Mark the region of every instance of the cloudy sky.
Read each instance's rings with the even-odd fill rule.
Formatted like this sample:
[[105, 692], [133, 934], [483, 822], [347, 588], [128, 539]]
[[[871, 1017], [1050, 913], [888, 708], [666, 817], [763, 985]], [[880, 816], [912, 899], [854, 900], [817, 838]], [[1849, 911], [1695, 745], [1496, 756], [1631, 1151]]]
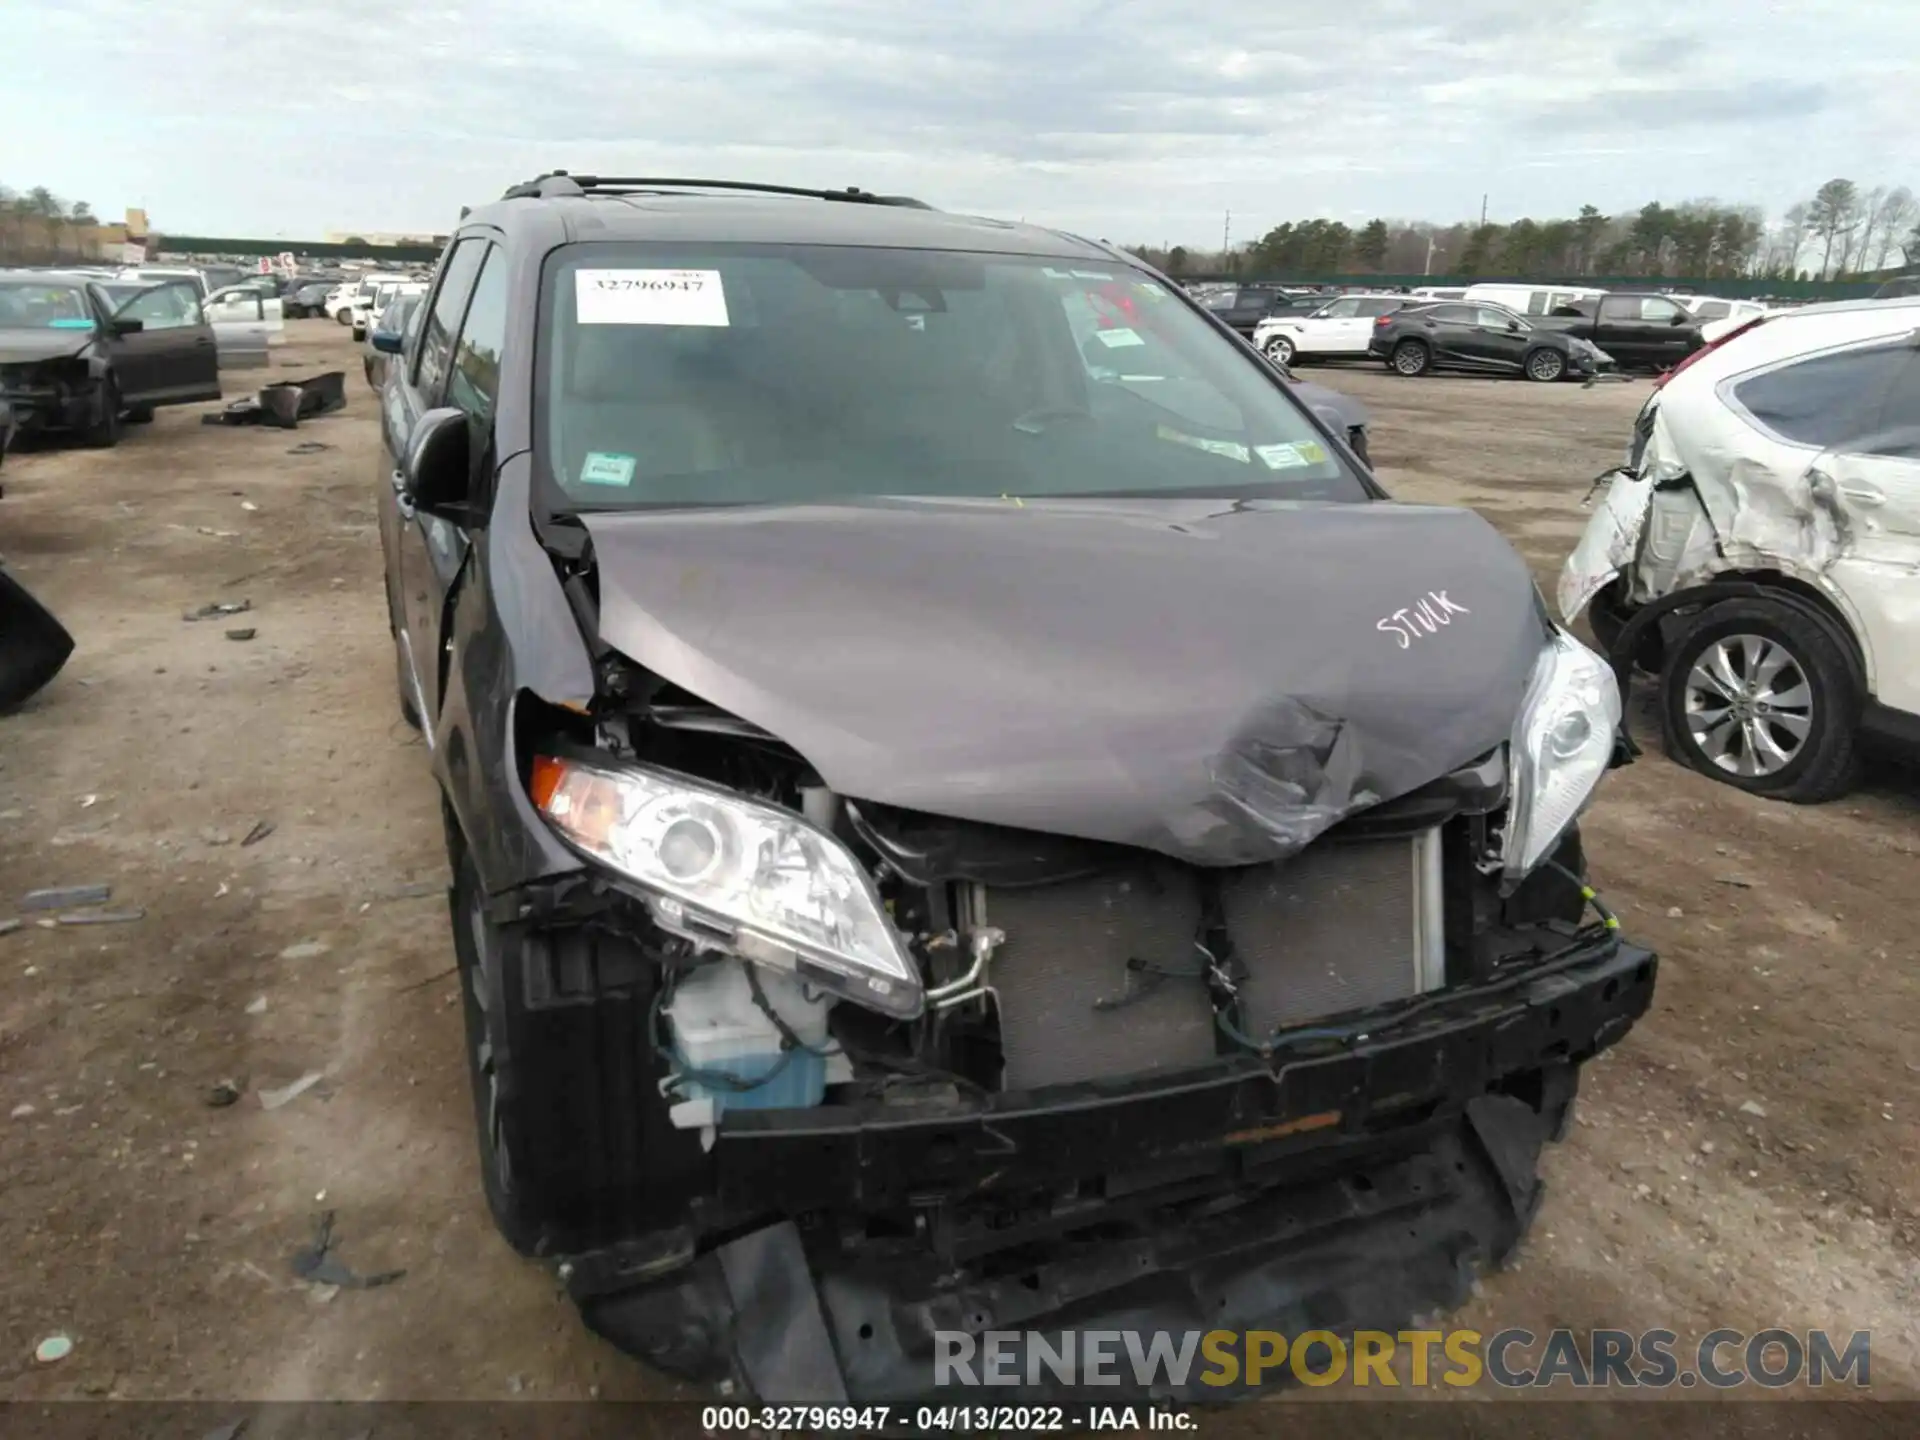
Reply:
[[942, 208], [1030, 219], [1130, 243], [1218, 244], [1226, 209], [1241, 240], [1287, 218], [1475, 217], [1484, 191], [1497, 220], [1706, 197], [1782, 209], [1832, 176], [1920, 186], [1919, 5], [1912, 0], [1839, 0], [1787, 8], [1746, 0], [1222, 0], [1201, 7], [1163, 0], [705, 0], [699, 6], [578, 0], [546, 9], [509, 0], [319, 0], [250, 12], [225, 0], [10, 0], [0, 31], [8, 59], [0, 97], [0, 184], [44, 185], [109, 217], [136, 203], [173, 233], [313, 238], [328, 230], [445, 231], [460, 208], [541, 170], [715, 176], [911, 192]]

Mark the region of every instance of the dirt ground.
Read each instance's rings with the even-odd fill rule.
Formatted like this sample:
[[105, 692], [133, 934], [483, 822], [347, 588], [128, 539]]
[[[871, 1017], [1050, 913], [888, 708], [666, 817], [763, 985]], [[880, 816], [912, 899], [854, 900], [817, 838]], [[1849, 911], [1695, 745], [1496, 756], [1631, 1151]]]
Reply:
[[[64, 675], [0, 729], [0, 919], [32, 887], [106, 881], [131, 924], [20, 929], [0, 940], [0, 1394], [247, 1399], [664, 1397], [673, 1386], [589, 1336], [545, 1272], [513, 1256], [488, 1225], [477, 1179], [446, 914], [436, 804], [420, 741], [398, 721], [375, 524], [376, 411], [343, 330], [294, 322], [274, 373], [348, 368], [348, 411], [286, 431], [202, 427], [196, 409], [164, 411], [111, 452], [50, 448], [12, 456], [0, 471], [0, 554], [78, 637]], [[1641, 720], [1648, 755], [1610, 778], [1586, 825], [1597, 883], [1633, 933], [1664, 956], [1655, 1011], [1586, 1077], [1577, 1126], [1546, 1163], [1550, 1192], [1518, 1265], [1488, 1281], [1459, 1321], [1477, 1328], [1871, 1329], [1875, 1393], [1910, 1392], [1920, 1377], [1920, 1206], [1911, 1183], [1920, 1100], [1920, 939], [1901, 915], [1916, 868], [1920, 780], [1884, 768], [1852, 799], [1815, 810], [1754, 801], [1670, 764]], [[1400, 498], [1474, 505], [1525, 551], [1546, 587], [1580, 528], [1587, 480], [1617, 457], [1646, 382], [1592, 389], [1453, 379], [1406, 381], [1373, 370], [1314, 374], [1372, 404], [1380, 473]], [[340, 1257], [362, 1272], [406, 1270], [381, 1289], [315, 1291], [288, 1268], [322, 1210], [336, 1211]], [[53, 1331], [73, 1337], [70, 1358], [38, 1366], [33, 1347]], [[271, 1111], [260, 1094], [315, 1072], [319, 1084]], [[184, 622], [194, 606], [246, 599], [245, 617]], [[207, 1103], [222, 1081], [242, 1092], [230, 1107]]]

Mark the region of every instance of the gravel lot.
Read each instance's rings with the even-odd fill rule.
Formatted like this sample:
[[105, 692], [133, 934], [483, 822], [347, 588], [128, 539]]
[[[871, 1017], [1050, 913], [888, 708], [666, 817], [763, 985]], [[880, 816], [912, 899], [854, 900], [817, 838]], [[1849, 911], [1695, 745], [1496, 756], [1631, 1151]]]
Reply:
[[[193, 410], [168, 410], [108, 453], [52, 448], [11, 456], [1, 471], [0, 552], [78, 637], [65, 674], [0, 729], [0, 920], [27, 888], [104, 880], [136, 924], [22, 929], [0, 938], [0, 1255], [0, 1393], [35, 1397], [424, 1398], [661, 1397], [674, 1387], [591, 1338], [543, 1272], [511, 1255], [486, 1221], [475, 1170], [433, 793], [420, 741], [398, 721], [375, 530], [376, 412], [344, 330], [307, 320], [276, 357], [279, 375], [347, 367], [349, 410], [287, 431], [203, 428]], [[1920, 938], [1898, 910], [1915, 879], [1920, 787], [1910, 770], [1881, 769], [1854, 798], [1816, 810], [1753, 801], [1665, 760], [1641, 706], [1644, 759], [1610, 779], [1586, 826], [1597, 882], [1632, 932], [1665, 957], [1655, 1010], [1620, 1048], [1588, 1071], [1577, 1126], [1546, 1163], [1550, 1192], [1519, 1264], [1489, 1281], [1460, 1321], [1479, 1328], [1872, 1329], [1876, 1394], [1911, 1393], [1920, 1368], [1913, 1159], [1920, 1108]], [[1381, 475], [1402, 499], [1474, 505], [1521, 547], [1546, 585], [1580, 529], [1587, 481], [1616, 458], [1646, 382], [1589, 389], [1456, 379], [1402, 380], [1374, 370], [1310, 373], [1371, 403]], [[288, 1260], [325, 1209], [338, 1212], [339, 1255], [361, 1271], [406, 1270], [392, 1285], [327, 1294], [292, 1278]], [[184, 610], [246, 598], [244, 620], [183, 622]], [[69, 1359], [36, 1366], [34, 1344], [56, 1330], [74, 1337]], [[258, 1091], [324, 1075], [281, 1109], [263, 1109]], [[209, 1090], [224, 1080], [243, 1092], [238, 1104], [210, 1108]]]

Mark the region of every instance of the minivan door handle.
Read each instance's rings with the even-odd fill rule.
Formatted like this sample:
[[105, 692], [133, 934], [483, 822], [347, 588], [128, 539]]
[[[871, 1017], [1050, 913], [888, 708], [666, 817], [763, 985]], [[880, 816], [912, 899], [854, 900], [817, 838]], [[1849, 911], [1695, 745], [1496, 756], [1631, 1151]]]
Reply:
[[410, 521], [415, 517], [416, 508], [406, 491], [406, 482], [404, 472], [395, 468], [390, 475], [390, 481], [395, 497], [397, 511], [403, 519]]

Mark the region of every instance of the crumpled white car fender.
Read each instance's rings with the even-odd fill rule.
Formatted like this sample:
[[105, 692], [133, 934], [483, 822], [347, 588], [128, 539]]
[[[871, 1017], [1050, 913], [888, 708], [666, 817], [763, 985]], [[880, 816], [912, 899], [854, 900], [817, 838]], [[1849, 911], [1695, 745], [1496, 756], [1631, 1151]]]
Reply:
[[1563, 565], [1556, 596], [1563, 620], [1571, 626], [1592, 599], [1637, 559], [1655, 489], [1653, 482], [1625, 469], [1614, 472], [1604, 496], [1576, 546]]

